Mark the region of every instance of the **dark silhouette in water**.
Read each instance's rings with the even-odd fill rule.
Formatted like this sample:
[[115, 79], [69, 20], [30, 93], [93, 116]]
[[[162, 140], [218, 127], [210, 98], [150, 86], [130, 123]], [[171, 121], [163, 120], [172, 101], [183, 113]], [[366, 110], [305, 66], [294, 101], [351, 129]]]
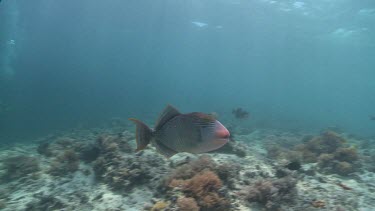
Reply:
[[370, 120], [371, 120], [375, 121], [375, 116], [370, 116]]
[[245, 119], [249, 117], [249, 113], [241, 108], [235, 108], [237, 109], [233, 109], [232, 112], [232, 114], [236, 117], [234, 118], [241, 119]]

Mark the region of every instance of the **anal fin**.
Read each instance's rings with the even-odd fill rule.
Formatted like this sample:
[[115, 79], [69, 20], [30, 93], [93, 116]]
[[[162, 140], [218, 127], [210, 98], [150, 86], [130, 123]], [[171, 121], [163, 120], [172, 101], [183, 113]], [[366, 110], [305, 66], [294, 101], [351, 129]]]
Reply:
[[178, 153], [178, 152], [171, 149], [159, 142], [155, 140], [152, 141], [154, 147], [155, 145], [155, 147], [159, 153], [163, 155], [167, 158], [169, 158]]

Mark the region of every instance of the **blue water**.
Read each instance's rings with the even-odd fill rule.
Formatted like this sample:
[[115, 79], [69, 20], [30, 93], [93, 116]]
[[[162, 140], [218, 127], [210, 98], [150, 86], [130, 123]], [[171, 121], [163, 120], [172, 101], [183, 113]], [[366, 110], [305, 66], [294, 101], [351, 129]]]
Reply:
[[230, 121], [232, 108], [241, 107], [250, 112], [250, 118], [242, 123], [258, 127], [281, 128], [291, 130], [318, 131], [331, 126], [362, 136], [375, 136], [375, 122], [368, 117], [375, 114], [375, 2], [370, 0], [306, 0], [302, 1], [260, 0], [157, 0], [153, 1], [131, 0], [124, 1], [120, 0], [105, 1], [93, 0], [65, 1], [35, 0], [3, 0], [0, 4], [0, 113], [0, 125], [1, 141], [17, 140], [47, 134], [52, 131], [81, 127], [97, 126], [114, 117], [126, 118], [135, 116], [139, 118], [154, 119], [166, 104], [170, 103], [184, 112], [196, 111], [217, 112], [222, 119]]

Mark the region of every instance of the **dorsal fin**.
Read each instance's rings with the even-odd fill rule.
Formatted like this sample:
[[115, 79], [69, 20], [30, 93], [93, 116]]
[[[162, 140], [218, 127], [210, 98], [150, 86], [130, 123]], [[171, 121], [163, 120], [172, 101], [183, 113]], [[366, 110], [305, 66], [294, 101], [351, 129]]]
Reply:
[[177, 109], [170, 105], [168, 105], [163, 111], [160, 115], [157, 121], [156, 122], [155, 127], [155, 131], [159, 129], [167, 122], [171, 119], [181, 114]]

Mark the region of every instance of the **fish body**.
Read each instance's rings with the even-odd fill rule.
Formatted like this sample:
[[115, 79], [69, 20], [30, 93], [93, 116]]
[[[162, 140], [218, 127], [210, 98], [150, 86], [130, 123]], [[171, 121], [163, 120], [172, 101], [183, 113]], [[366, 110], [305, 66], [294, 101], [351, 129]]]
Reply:
[[136, 131], [137, 151], [144, 149], [150, 142], [156, 147], [159, 152], [167, 157], [170, 157], [179, 152], [200, 153], [216, 150], [224, 145], [229, 141], [230, 133], [222, 124], [211, 115], [198, 112], [195, 112], [186, 114], [182, 114], [169, 104], [162, 113], [157, 121], [154, 129], [150, 129], [147, 125], [136, 119], [131, 118], [130, 120], [136, 124]]
[[234, 118], [241, 119], [245, 119], [249, 117], [249, 113], [241, 108], [235, 108], [237, 109], [233, 109], [232, 112], [232, 114], [236, 117]]

